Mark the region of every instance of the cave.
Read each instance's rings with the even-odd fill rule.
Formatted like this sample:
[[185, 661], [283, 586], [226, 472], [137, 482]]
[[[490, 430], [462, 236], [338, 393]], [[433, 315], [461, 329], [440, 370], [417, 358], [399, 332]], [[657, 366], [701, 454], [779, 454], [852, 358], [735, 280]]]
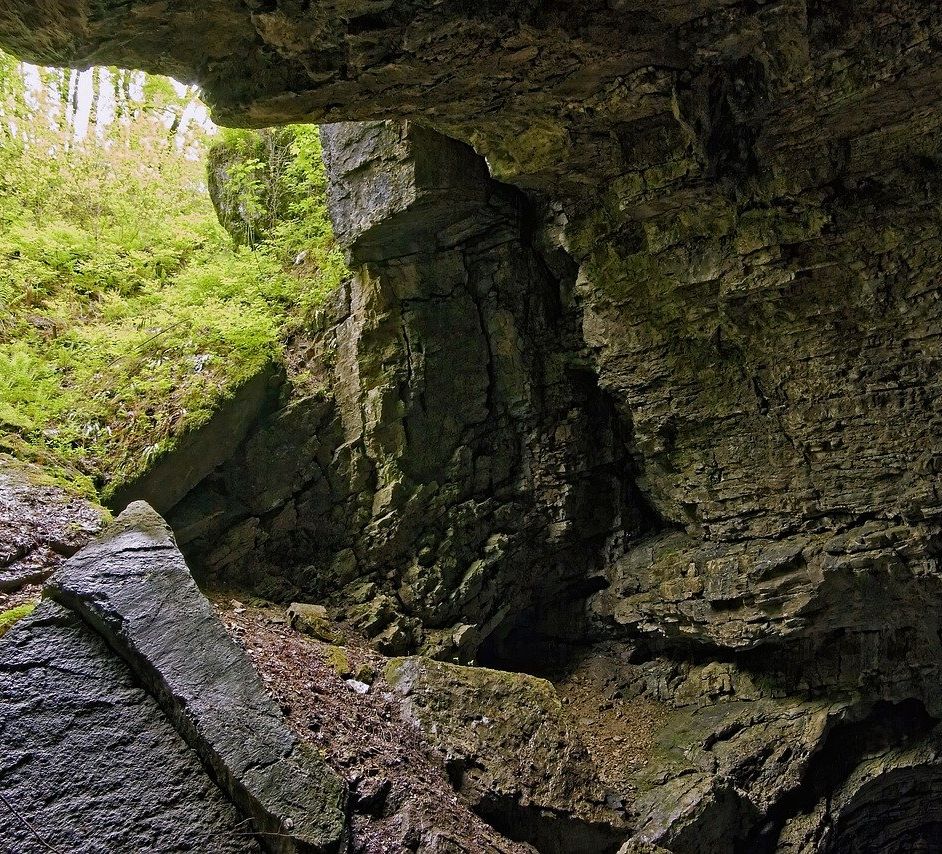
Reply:
[[[436, 723], [454, 788], [499, 835], [553, 854], [616, 850], [678, 854], [941, 852], [942, 465], [939, 332], [942, 9], [923, 0], [816, 3], [814, 0], [425, 2], [211, 0], [197, 9], [182, 3], [7, 0], [0, 9], [0, 47], [30, 61], [81, 67], [106, 62], [199, 83], [217, 121], [231, 127], [318, 123], [328, 175], [330, 217], [353, 274], [324, 305], [309, 355], [328, 391], [310, 398], [290, 395], [283, 374], [271, 367], [254, 378], [205, 428], [112, 497], [113, 510], [145, 500], [170, 526], [152, 535], [164, 563], [177, 548], [204, 589], [237, 590], [282, 605], [316, 602], [391, 662], [410, 662], [401, 692], [419, 727], [441, 712], [434, 692], [468, 701], [490, 692], [554, 720], [547, 708], [589, 720], [585, 746], [565, 754], [578, 770], [547, 794], [542, 778], [556, 780], [551, 750], [529, 790], [505, 790], [491, 759], [468, 758], [469, 732], [490, 716], [473, 704]], [[120, 600], [104, 607], [95, 585], [51, 583], [56, 608], [73, 608], [125, 659], [172, 720], [187, 720], [187, 698], [137, 644]], [[181, 726], [237, 808], [253, 816], [269, 850], [347, 850], [351, 835], [338, 829], [331, 843], [276, 847], [292, 833], [266, 799], [233, 781], [198, 723]], [[408, 851], [527, 850], [405, 829], [395, 841]], [[402, 817], [396, 798], [348, 783], [355, 839], [358, 816]], [[46, 616], [64, 645], [80, 631], [65, 614]], [[496, 756], [524, 750], [501, 732]], [[399, 663], [384, 672], [394, 695], [402, 680]]]

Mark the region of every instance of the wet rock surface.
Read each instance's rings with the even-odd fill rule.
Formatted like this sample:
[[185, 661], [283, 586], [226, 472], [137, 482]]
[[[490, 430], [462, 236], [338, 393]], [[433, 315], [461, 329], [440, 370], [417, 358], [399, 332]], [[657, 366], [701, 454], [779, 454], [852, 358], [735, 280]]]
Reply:
[[195, 752], [189, 748], [151, 696], [143, 690], [125, 663], [112, 654], [103, 640], [76, 615], [55, 603], [46, 602], [31, 616], [19, 622], [0, 642], [0, 788], [4, 799], [0, 811], [3, 850], [23, 854], [53, 850], [76, 852], [203, 851], [224, 854], [255, 854], [262, 850], [251, 836], [243, 818], [206, 774]]

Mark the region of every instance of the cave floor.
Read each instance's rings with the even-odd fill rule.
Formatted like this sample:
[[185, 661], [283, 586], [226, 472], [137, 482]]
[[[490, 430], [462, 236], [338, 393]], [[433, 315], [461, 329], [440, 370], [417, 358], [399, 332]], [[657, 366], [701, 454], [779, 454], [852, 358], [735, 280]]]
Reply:
[[[207, 594], [231, 636], [246, 650], [295, 733], [321, 751], [331, 766], [347, 780], [353, 793], [352, 850], [366, 854], [404, 850], [411, 826], [434, 827], [460, 850], [521, 852], [536, 850], [526, 843], [511, 841], [480, 818], [456, 792], [449, 779], [446, 754], [434, 748], [425, 734], [402, 715], [401, 701], [382, 676], [390, 660], [369, 647], [365, 638], [347, 626], [335, 623], [339, 644], [330, 644], [302, 634], [290, 626], [284, 607], [244, 594], [217, 591]], [[657, 733], [668, 719], [668, 709], [649, 697], [624, 697], [616, 677], [619, 661], [611, 654], [583, 654], [552, 674], [551, 680], [562, 705], [564, 717], [589, 754], [594, 773], [606, 792], [610, 808], [628, 811], [635, 789], [632, 778], [650, 760]]]
[[209, 597], [231, 636], [246, 650], [294, 732], [320, 750], [330, 765], [347, 780], [354, 795], [351, 850], [363, 854], [381, 854], [406, 849], [411, 826], [436, 827], [456, 845], [473, 844], [483, 851], [522, 852], [534, 850], [506, 839], [477, 817], [451, 787], [443, 760], [424, 740], [421, 732], [402, 719], [398, 702], [380, 678], [386, 659], [372, 650], [353, 632], [345, 633], [342, 646], [324, 643], [300, 634], [289, 626], [284, 607], [232, 593], [209, 593]]

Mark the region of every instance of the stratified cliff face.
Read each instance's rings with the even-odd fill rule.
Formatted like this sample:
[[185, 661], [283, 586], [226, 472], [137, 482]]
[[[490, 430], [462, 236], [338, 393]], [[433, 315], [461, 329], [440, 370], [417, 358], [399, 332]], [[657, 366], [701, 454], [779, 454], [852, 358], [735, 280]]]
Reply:
[[324, 128], [338, 237], [349, 249], [357, 276], [329, 309], [310, 361], [323, 372], [323, 396], [269, 405], [233, 456], [168, 512], [181, 540], [208, 573], [285, 595], [299, 591], [326, 599], [384, 649], [508, 663], [553, 643], [594, 642], [616, 663], [610, 682], [621, 696], [651, 696], [675, 709], [629, 809], [637, 837], [676, 851], [803, 851], [942, 850], [934, 724], [942, 716], [939, 470], [942, 466], [939, 169], [942, 8], [930, 2], [461, 2], [213, 2], [200, 6], [8, 0], [0, 12], [0, 44], [44, 62], [119, 62], [201, 80], [222, 121], [260, 125], [289, 121], [348, 122]]
[[303, 595], [330, 599], [385, 652], [399, 653], [418, 648], [448, 658], [472, 659], [485, 639], [523, 619], [554, 624], [550, 633], [584, 637], [583, 601], [604, 583], [603, 570], [624, 539], [643, 528], [643, 503], [632, 487], [626, 449], [612, 401], [599, 390], [581, 335], [581, 314], [572, 291], [575, 272], [565, 255], [546, 256], [534, 245], [532, 210], [519, 193], [490, 179], [484, 163], [471, 149], [416, 126], [390, 122], [326, 126], [323, 133], [331, 178], [331, 205], [339, 237], [348, 247], [358, 273], [325, 311], [324, 328], [308, 361], [322, 376], [323, 394], [297, 400], [263, 417], [236, 454], [173, 509], [170, 516], [181, 542], [205, 573], [283, 597]]

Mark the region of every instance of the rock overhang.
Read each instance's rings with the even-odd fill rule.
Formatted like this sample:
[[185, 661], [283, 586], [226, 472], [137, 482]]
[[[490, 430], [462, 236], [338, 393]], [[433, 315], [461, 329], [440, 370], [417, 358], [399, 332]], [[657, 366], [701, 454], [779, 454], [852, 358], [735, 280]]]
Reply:
[[[930, 207], [939, 182], [932, 163], [942, 132], [936, 110], [942, 11], [925, 2], [828, 4], [803, 0], [704, 2], [442, 3], [335, 0], [320, 3], [212, 1], [197, 9], [140, 0], [117, 4], [72, 0], [12, 1], [0, 11], [0, 44], [36, 60], [65, 63], [118, 62], [200, 81], [220, 120], [245, 124], [403, 116], [475, 144], [495, 172], [562, 210], [558, 238], [580, 264], [581, 332], [600, 387], [623, 413], [640, 487], [665, 525], [720, 544], [838, 533], [876, 518], [888, 530], [906, 520], [933, 519], [937, 502], [924, 471], [935, 466], [931, 326], [932, 261], [921, 249], [935, 238]], [[376, 205], [375, 216], [339, 222], [340, 238], [370, 261], [400, 242], [422, 240], [419, 232], [460, 220], [461, 170], [481, 167], [466, 148], [414, 145], [424, 131], [413, 124], [409, 155], [392, 164], [386, 196], [349, 199], [334, 212]], [[335, 160], [341, 184], [376, 188], [382, 181], [359, 181], [358, 163], [376, 164], [375, 152], [359, 157], [354, 147]], [[452, 156], [420, 191], [419, 169], [441, 164]], [[893, 232], [894, 224], [914, 236], [912, 251]], [[880, 422], [899, 424], [900, 430], [880, 431]]]
[[[31, 60], [60, 65], [119, 64], [167, 74], [200, 83], [220, 123], [261, 127], [296, 121], [328, 122], [396, 118], [414, 119], [475, 145], [499, 176], [533, 188], [585, 196], [611, 189], [619, 203], [641, 210], [664, 203], [657, 198], [728, 179], [738, 182], [755, 173], [780, 182], [791, 169], [813, 182], [829, 146], [872, 136], [883, 126], [916, 121], [937, 102], [939, 73], [931, 40], [942, 24], [938, 10], [919, 0], [887, 7], [873, 1], [850, 8], [801, 0], [652, 3], [581, 2], [446, 3], [331, 0], [314, 5], [288, 0], [244, 3], [222, 0], [192, 6], [140, 0], [119, 4], [74, 0], [12, 1], [0, 13], [0, 45]], [[866, 170], [878, 154], [870, 145], [850, 146], [847, 159]], [[900, 134], [883, 151], [892, 155], [920, 147]], [[598, 180], [627, 179], [601, 189]]]
[[[934, 479], [939, 469], [937, 268], [940, 123], [938, 114], [940, 10], [925, 2], [837, 4], [789, 0], [765, 3], [576, 3], [564, 4], [320, 3], [315, 13], [289, 2], [213, 4], [194, 14], [144, 2], [65, 15], [66, 3], [0, 11], [0, 41], [46, 62], [118, 61], [201, 80], [222, 121], [245, 124], [407, 117], [474, 144], [497, 175], [565, 208], [565, 245], [582, 265], [579, 287], [590, 367], [625, 419], [624, 430], [640, 485], [664, 528], [685, 530], [689, 543], [626, 540], [634, 558], [612, 563], [594, 609], [604, 628], [633, 639], [640, 628], [658, 638], [678, 629], [701, 650], [783, 679], [789, 691], [895, 702], [918, 698], [938, 713], [938, 497]], [[366, 257], [401, 239], [401, 233], [380, 223]], [[443, 331], [430, 325], [419, 330], [434, 346]], [[681, 661], [690, 647], [678, 644], [666, 652]], [[409, 584], [432, 577], [424, 565]], [[387, 208], [394, 223], [403, 208]]]

